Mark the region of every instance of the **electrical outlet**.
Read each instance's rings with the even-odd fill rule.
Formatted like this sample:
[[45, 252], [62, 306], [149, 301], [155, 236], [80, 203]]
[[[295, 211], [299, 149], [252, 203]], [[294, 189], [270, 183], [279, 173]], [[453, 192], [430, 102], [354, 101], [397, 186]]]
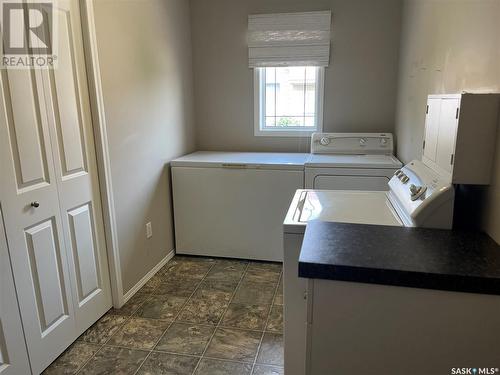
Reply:
[[152, 237], [153, 235], [152, 227], [152, 223], [151, 222], [147, 222], [149, 223], [146, 223], [146, 236], [148, 239]]

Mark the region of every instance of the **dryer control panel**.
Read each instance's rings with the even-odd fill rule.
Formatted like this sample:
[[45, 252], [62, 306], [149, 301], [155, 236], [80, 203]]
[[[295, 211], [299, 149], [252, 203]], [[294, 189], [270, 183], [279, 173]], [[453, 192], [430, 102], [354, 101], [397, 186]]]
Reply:
[[[405, 217], [416, 226], [430, 226], [438, 228], [451, 228], [453, 212], [454, 191], [453, 187], [446, 178], [440, 175], [418, 160], [414, 160], [395, 172], [389, 183], [389, 199], [400, 215]], [[432, 223], [428, 222], [432, 219]]]
[[311, 153], [316, 154], [374, 154], [393, 155], [393, 135], [390, 133], [313, 133], [311, 137]]

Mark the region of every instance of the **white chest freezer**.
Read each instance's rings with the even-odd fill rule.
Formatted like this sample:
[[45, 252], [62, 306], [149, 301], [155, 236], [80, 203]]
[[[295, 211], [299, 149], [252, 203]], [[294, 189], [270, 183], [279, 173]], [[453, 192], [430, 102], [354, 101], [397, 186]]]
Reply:
[[279, 261], [283, 261], [282, 225], [286, 212], [296, 190], [304, 187], [304, 164], [309, 155], [300, 153], [266, 153], [194, 152], [171, 162], [176, 242], [176, 253], [184, 254]]

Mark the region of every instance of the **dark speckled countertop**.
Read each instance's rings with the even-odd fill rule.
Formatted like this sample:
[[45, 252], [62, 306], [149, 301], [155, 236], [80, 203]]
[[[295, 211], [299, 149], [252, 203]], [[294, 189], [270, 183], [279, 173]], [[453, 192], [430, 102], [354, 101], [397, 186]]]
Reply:
[[299, 259], [299, 277], [325, 279], [432, 289], [490, 294], [500, 294], [500, 246], [484, 233], [474, 232], [357, 224], [336, 223], [313, 220], [308, 223]]

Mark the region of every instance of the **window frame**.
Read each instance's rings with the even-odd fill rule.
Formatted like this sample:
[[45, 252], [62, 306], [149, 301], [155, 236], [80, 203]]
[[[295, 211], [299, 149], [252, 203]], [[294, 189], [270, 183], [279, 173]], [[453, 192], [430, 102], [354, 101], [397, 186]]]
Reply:
[[254, 68], [254, 136], [275, 137], [309, 137], [313, 132], [322, 132], [323, 122], [324, 85], [325, 69], [324, 67], [317, 67], [316, 78], [317, 85], [316, 90], [316, 126], [307, 130], [302, 127], [292, 127], [271, 129], [271, 128], [263, 128], [265, 109], [265, 97], [263, 94], [265, 90], [264, 74], [262, 74], [265, 68]]

